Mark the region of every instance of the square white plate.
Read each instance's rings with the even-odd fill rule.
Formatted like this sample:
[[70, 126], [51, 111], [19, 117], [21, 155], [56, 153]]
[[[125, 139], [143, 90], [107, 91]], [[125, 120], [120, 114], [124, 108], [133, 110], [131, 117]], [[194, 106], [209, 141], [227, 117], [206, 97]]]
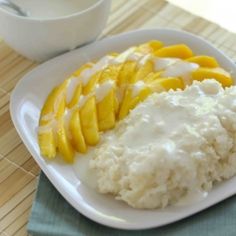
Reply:
[[184, 43], [190, 46], [196, 54], [203, 54], [215, 56], [224, 69], [232, 72], [233, 77], [236, 78], [236, 67], [234, 63], [222, 53], [204, 40], [194, 35], [184, 32], [168, 29], [151, 29], [149, 30], [142, 30], [126, 33], [99, 41], [79, 49], [67, 53], [49, 61], [39, 66], [23, 77], [17, 85], [11, 96], [10, 107], [11, 117], [18, 132], [24, 143], [36, 161], [52, 183], [70, 204], [81, 213], [93, 220], [99, 223], [116, 228], [129, 229], [142, 229], [156, 227], [176, 221], [200, 211], [236, 193], [236, 177], [215, 186], [206, 198], [193, 204], [185, 206], [172, 206], [164, 209], [148, 210], [140, 210], [134, 209], [121, 202], [117, 201], [110, 197], [98, 193], [81, 182], [75, 170], [73, 165], [66, 165], [57, 161], [47, 162], [40, 154], [37, 139], [37, 127], [39, 118], [40, 110], [48, 94], [53, 87], [63, 80], [82, 64], [86, 62], [103, 56], [109, 52], [121, 51], [130, 46], [145, 42], [152, 39], [157, 39], [162, 41], [166, 44]]

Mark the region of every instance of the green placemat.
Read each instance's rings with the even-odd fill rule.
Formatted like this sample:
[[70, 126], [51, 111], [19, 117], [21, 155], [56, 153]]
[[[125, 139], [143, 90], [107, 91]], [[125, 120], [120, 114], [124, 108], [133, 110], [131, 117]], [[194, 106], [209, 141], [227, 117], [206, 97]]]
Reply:
[[136, 231], [118, 230], [100, 225], [88, 219], [79, 213], [65, 201], [63, 197], [56, 190], [43, 173], [41, 173], [36, 196], [32, 209], [31, 216], [28, 225], [28, 230], [31, 235], [36, 236], [80, 236], [84, 235], [92, 236], [94, 235], [98, 236], [102, 235], [123, 236], [127, 235], [136, 236], [145, 235], [149, 236], [153, 235], [160, 236], [236, 236], [236, 196], [230, 198], [210, 208], [195, 215], [178, 222], [162, 227], [150, 230]]

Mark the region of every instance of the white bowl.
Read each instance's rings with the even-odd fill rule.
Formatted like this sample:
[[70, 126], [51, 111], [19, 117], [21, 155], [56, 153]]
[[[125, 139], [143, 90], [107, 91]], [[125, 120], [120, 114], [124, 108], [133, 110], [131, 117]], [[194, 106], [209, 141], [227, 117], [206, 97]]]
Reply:
[[193, 204], [182, 206], [169, 206], [164, 209], [146, 210], [135, 209], [120, 201], [115, 200], [112, 196], [100, 194], [82, 182], [76, 170], [76, 165], [80, 164], [81, 156], [76, 158], [77, 163], [70, 165], [63, 164], [58, 161], [57, 157], [55, 161], [48, 161], [40, 155], [40, 152], [37, 139], [37, 129], [40, 111], [47, 96], [51, 89], [60, 83], [76, 69], [88, 60], [94, 60], [99, 58], [110, 52], [119, 52], [133, 45], [139, 44], [149, 40], [155, 39], [163, 41], [166, 45], [171, 44], [184, 43], [190, 46], [196, 54], [202, 54], [214, 56], [223, 68], [232, 72], [233, 78], [236, 78], [236, 65], [227, 57], [221, 52], [204, 40], [194, 35], [180, 31], [165, 29], [151, 29], [126, 33], [102, 40], [65, 54], [51, 60], [39, 66], [20, 80], [11, 96], [10, 107], [10, 111], [13, 122], [21, 138], [33, 157], [55, 187], [74, 208], [89, 218], [99, 223], [116, 228], [129, 229], [142, 229], [161, 226], [187, 217], [209, 207], [223, 200], [232, 195], [236, 194], [236, 176], [219, 184], [212, 189], [207, 197]]
[[75, 48], [84, 44], [94, 41], [104, 28], [109, 14], [110, 4], [111, 0], [98, 0], [87, 9], [68, 16], [46, 19], [41, 19], [26, 17], [22, 17], [14, 14], [0, 7], [0, 36], [14, 49], [21, 54], [30, 59], [37, 61], [44, 61], [61, 53]]

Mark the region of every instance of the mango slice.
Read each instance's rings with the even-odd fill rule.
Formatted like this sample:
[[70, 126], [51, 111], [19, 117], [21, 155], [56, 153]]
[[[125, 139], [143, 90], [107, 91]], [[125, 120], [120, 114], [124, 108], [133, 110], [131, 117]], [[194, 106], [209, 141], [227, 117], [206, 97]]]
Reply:
[[46, 157], [50, 159], [51, 159], [55, 158], [56, 154], [56, 146], [55, 137], [53, 131], [54, 130], [50, 127], [44, 131], [42, 132], [39, 128], [38, 135], [38, 140], [40, 148], [41, 155]]
[[87, 148], [84, 137], [82, 132], [80, 119], [79, 114], [79, 110], [76, 110], [72, 113], [71, 118], [69, 124], [69, 128], [71, 135], [72, 143], [76, 150], [77, 151], [83, 153], [85, 153], [87, 150]]
[[103, 83], [108, 80], [112, 80], [117, 81], [119, 74], [122, 64], [117, 64], [119, 65], [110, 65], [106, 68], [105, 68], [101, 74], [101, 75], [99, 79], [99, 83]]
[[97, 110], [98, 126], [100, 131], [105, 131], [114, 127], [115, 125], [115, 106], [114, 99], [115, 93], [114, 88], [112, 88], [105, 97], [102, 101], [97, 103]]
[[144, 82], [149, 83], [155, 80], [160, 78], [162, 73], [163, 73], [163, 71], [159, 71], [157, 72], [152, 72], [147, 75], [143, 80]]
[[173, 77], [167, 77], [165, 78], [159, 78], [153, 81], [149, 84], [149, 86], [153, 92], [158, 92], [167, 91], [171, 89], [175, 90], [180, 89], [184, 89], [184, 84], [181, 78]]
[[80, 84], [82, 83], [78, 84], [75, 90], [71, 100], [70, 101], [67, 105], [68, 108], [72, 108], [78, 104], [80, 97], [82, 93], [82, 84]]
[[91, 77], [88, 82], [83, 88], [83, 94], [86, 95], [93, 91], [97, 83], [98, 82], [102, 72], [100, 71], [98, 72], [91, 76]]
[[132, 83], [133, 81], [132, 79], [135, 72], [136, 72], [137, 68], [137, 62], [135, 61], [126, 61], [123, 65], [120, 71], [118, 78], [118, 86], [121, 86], [125, 84]]
[[[76, 104], [79, 100], [80, 94], [81, 96], [82, 85], [80, 79], [81, 73], [86, 70], [92, 67], [93, 64], [92, 63], [88, 63], [84, 65], [83, 65], [77, 70], [67, 79], [68, 81], [68, 87], [73, 86], [71, 87], [76, 87], [71, 89], [73, 94], [69, 94], [71, 95], [71, 99], [68, 101], [67, 102], [67, 107], [70, 108], [71, 108], [76, 105]], [[66, 93], [71, 93], [70, 88], [69, 91], [67, 89]], [[68, 94], [67, 95], [68, 97]]]
[[54, 110], [56, 120], [57, 120], [64, 116], [65, 108], [66, 107], [65, 96], [64, 94], [61, 94], [56, 98], [54, 106], [55, 112]]
[[163, 42], [156, 40], [152, 40], [147, 43], [141, 44], [142, 45], [138, 46], [137, 51], [139, 51], [146, 54], [147, 53], [151, 53], [158, 50], [158, 49], [162, 48], [164, 44], [163, 43]]
[[152, 90], [147, 86], [145, 86], [139, 93], [136, 97], [132, 99], [129, 105], [129, 110], [130, 110], [134, 109], [137, 105], [138, 104], [146, 99], [152, 92]]
[[192, 51], [187, 45], [183, 44], [177, 44], [179, 45], [174, 45], [168, 46], [161, 48], [158, 50], [154, 52], [154, 55], [158, 57], [172, 57], [177, 58], [186, 59], [193, 56], [193, 52]]
[[[40, 126], [48, 124], [54, 116], [54, 103], [56, 99], [58, 92], [58, 87], [55, 87], [48, 96], [45, 102], [41, 111], [39, 123]], [[52, 117], [50, 118], [49, 114], [50, 115], [51, 113]], [[46, 116], [48, 116], [49, 117], [45, 119]]]
[[63, 96], [63, 92], [67, 85], [66, 81], [61, 84], [62, 85], [55, 87], [52, 91], [48, 96], [41, 111], [41, 113], [39, 123], [38, 139], [41, 155], [42, 155], [50, 159], [54, 158], [56, 155], [56, 141], [54, 131], [54, 119], [56, 119], [63, 114], [65, 106], [65, 104], [61, 102], [62, 96]]
[[[154, 71], [154, 65], [152, 60], [149, 59], [145, 61], [144, 62], [141, 66], [139, 66], [137, 71], [132, 78], [131, 83], [134, 83], [140, 80], [142, 80], [150, 73]], [[143, 59], [145, 60], [145, 55]]]
[[193, 80], [196, 80], [201, 81], [205, 79], [214, 79], [221, 83], [223, 87], [228, 87], [232, 85], [233, 85], [233, 80], [229, 73], [221, 68], [205, 68], [201, 67], [196, 70], [192, 72], [192, 76]]
[[133, 97], [133, 93], [131, 88], [127, 88], [127, 90], [126, 90], [122, 101], [120, 107], [118, 115], [118, 119], [120, 120], [127, 116], [128, 112], [129, 114], [129, 109], [131, 101]]
[[114, 103], [115, 117], [117, 115], [119, 108], [119, 101], [117, 97], [116, 91], [114, 91], [115, 95], [114, 93], [114, 98], [113, 103]]
[[91, 96], [85, 103], [81, 108], [80, 113], [80, 117], [82, 130], [85, 141], [88, 145], [96, 145], [99, 141], [99, 135], [98, 128], [97, 115], [95, 97], [93, 96]]
[[198, 64], [201, 67], [205, 67], [214, 68], [219, 67], [219, 65], [216, 59], [213, 57], [202, 55], [198, 55], [200, 56], [189, 57], [191, 58], [186, 59], [186, 61]]
[[139, 91], [134, 92], [135, 88], [134, 88], [139, 82], [135, 83], [137, 84], [131, 85], [129, 86], [126, 91], [122, 102], [120, 108], [118, 116], [119, 121], [120, 120], [126, 117], [131, 109], [135, 108], [137, 104], [144, 100], [146, 97], [152, 93], [152, 90], [144, 83], [137, 87], [141, 87], [137, 90]]
[[73, 163], [74, 159], [74, 154], [75, 156], [74, 150], [66, 134], [65, 126], [63, 117], [62, 117], [58, 120], [57, 125], [57, 145], [59, 153], [61, 154], [65, 162], [69, 163]]

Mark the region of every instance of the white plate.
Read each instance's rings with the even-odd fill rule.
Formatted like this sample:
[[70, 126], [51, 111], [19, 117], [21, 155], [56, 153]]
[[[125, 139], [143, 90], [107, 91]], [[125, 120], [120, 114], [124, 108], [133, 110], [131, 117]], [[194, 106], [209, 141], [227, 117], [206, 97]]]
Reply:
[[208, 196], [203, 200], [187, 206], [173, 206], [160, 210], [141, 210], [133, 209], [125, 204], [107, 196], [99, 194], [82, 183], [71, 165], [66, 165], [59, 162], [46, 162], [40, 153], [37, 141], [37, 126], [39, 118], [40, 110], [50, 90], [57, 84], [62, 81], [77, 68], [86, 61], [101, 57], [109, 52], [123, 50], [132, 45], [138, 44], [153, 39], [157, 39], [162, 41], [166, 44], [185, 43], [191, 47], [196, 54], [205, 54], [214, 56], [225, 69], [231, 72], [236, 79], [236, 67], [232, 61], [219, 51], [204, 40], [191, 34], [184, 32], [167, 29], [151, 29], [126, 33], [103, 40], [62, 55], [39, 66], [21, 79], [11, 96], [10, 109], [12, 119], [17, 130], [24, 143], [36, 161], [52, 183], [70, 204], [81, 213], [93, 220], [99, 223], [116, 228], [129, 229], [142, 229], [161, 226], [181, 219], [200, 211], [236, 193], [236, 177], [215, 186]]

